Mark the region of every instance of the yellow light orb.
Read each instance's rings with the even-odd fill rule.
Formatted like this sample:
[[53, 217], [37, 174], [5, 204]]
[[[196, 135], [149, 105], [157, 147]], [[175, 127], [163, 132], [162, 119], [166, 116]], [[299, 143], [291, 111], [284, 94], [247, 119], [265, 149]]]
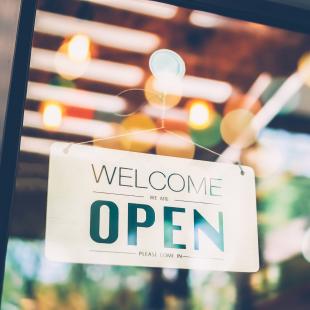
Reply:
[[146, 82], [144, 90], [147, 101], [152, 105], [160, 108], [164, 108], [168, 109], [178, 105], [182, 97], [182, 83], [179, 78], [164, 76], [160, 77], [160, 79], [155, 79], [152, 75]]
[[190, 105], [189, 116], [189, 124], [192, 129], [197, 130], [201, 130], [205, 129], [209, 126], [212, 121], [212, 112], [209, 105], [206, 102], [202, 101], [195, 101]]
[[159, 138], [156, 145], [156, 154], [161, 155], [177, 157], [193, 159], [195, 154], [195, 146], [192, 141], [190, 136], [183, 132], [175, 132], [175, 134], [171, 133], [163, 133]]
[[141, 113], [138, 113], [133, 115], [129, 116], [123, 120], [121, 124], [122, 128], [123, 136], [120, 138], [123, 148], [127, 150], [139, 152], [146, 152], [150, 151], [155, 144], [158, 136], [158, 134], [155, 130], [156, 126], [154, 122], [151, 118], [146, 115]]
[[306, 84], [310, 87], [310, 52], [306, 53], [300, 58], [300, 59], [298, 63], [298, 72], [301, 76]]
[[236, 109], [226, 114], [221, 123], [220, 129], [223, 140], [229, 145], [232, 145], [236, 147], [241, 149], [246, 148], [253, 144], [256, 140], [257, 133], [250, 125], [254, 117], [253, 113], [247, 110], [243, 109]]
[[91, 57], [90, 46], [90, 41], [88, 37], [84, 35], [75, 35], [68, 41], [63, 43], [55, 54], [54, 63], [57, 73], [65, 79], [69, 80], [73, 80], [79, 78], [84, 75], [88, 68], [90, 61]]
[[52, 101], [48, 101], [43, 104], [42, 113], [42, 119], [44, 127], [50, 130], [54, 130], [57, 129], [61, 126], [63, 118], [63, 110], [60, 104], [56, 102]]
[[91, 58], [90, 57], [90, 47], [91, 43], [89, 37], [85, 35], [79, 34], [77, 34], [72, 37], [68, 43], [67, 52], [70, 59], [76, 62], [81, 62], [86, 61]]

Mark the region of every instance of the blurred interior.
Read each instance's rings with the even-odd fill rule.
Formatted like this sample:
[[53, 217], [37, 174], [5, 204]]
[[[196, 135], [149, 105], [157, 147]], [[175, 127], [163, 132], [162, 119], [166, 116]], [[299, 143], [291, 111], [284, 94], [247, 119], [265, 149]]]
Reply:
[[[5, 274], [3, 310], [24, 309], [145, 309], [310, 309], [310, 195], [310, 126], [310, 35], [290, 32], [258, 24], [230, 19], [209, 13], [189, 10], [147, 0], [40, 0], [37, 14], [22, 138]], [[252, 274], [84, 265], [52, 263], [44, 258], [45, 219], [49, 153], [50, 145], [57, 140], [78, 143], [93, 140], [90, 144], [102, 147], [212, 161], [237, 162], [253, 167], [256, 173], [261, 265], [260, 271]], [[186, 65], [186, 74], [183, 80], [157, 83], [152, 76], [149, 66], [150, 54], [161, 48], [174, 50], [183, 58]], [[152, 129], [161, 127], [162, 92], [167, 93], [166, 100], [165, 126], [183, 138], [179, 139], [160, 130], [136, 135], [135, 131]], [[248, 129], [251, 123], [255, 124], [254, 132]], [[245, 131], [249, 131], [242, 140], [238, 139]], [[125, 133], [134, 133], [125, 137], [117, 137]]]

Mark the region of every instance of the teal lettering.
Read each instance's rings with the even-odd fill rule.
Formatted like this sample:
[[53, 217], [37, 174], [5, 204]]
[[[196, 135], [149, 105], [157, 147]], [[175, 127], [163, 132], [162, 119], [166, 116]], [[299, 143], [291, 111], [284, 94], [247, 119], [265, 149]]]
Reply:
[[224, 241], [223, 222], [223, 213], [219, 212], [218, 216], [219, 226], [219, 231], [218, 231], [213, 227], [210, 224], [207, 220], [203, 218], [201, 214], [198, 211], [194, 210], [194, 244], [195, 250], [199, 250], [199, 238], [198, 233], [200, 230], [211, 239], [214, 244], [222, 251], [224, 251]]
[[164, 243], [166, 248], [186, 249], [186, 245], [182, 244], [174, 244], [173, 241], [173, 231], [176, 230], [181, 230], [182, 228], [181, 226], [173, 224], [173, 213], [176, 212], [184, 213], [185, 212], [185, 208], [164, 207]]
[[217, 182], [222, 181], [222, 179], [210, 178], [210, 195], [213, 196], [222, 196], [221, 192], [220, 194], [219, 191], [216, 191], [216, 194], [215, 191], [212, 189], [220, 189], [223, 187], [215, 185], [214, 182], [219, 181]]
[[191, 177], [192, 176], [188, 176], [188, 191], [190, 194], [191, 190], [190, 191], [191, 187], [191, 183], [194, 189], [197, 194], [199, 193], [203, 185], [204, 185], [204, 193], [207, 194], [206, 191], [206, 178], [204, 177], [201, 182], [199, 186], [198, 191], [197, 189]]
[[108, 183], [111, 185], [112, 181], [113, 181], [114, 177], [117, 167], [114, 167], [114, 169], [111, 177], [109, 179], [109, 177], [106, 166], [104, 165], [102, 166], [98, 177], [97, 177], [95, 169], [93, 163], [92, 166], [91, 164], [92, 168], [92, 169], [96, 183], [99, 183], [104, 169], [105, 173], [105, 174], [107, 178]]
[[[129, 203], [128, 206], [128, 245], [137, 245], [137, 231], [138, 227], [140, 227], [147, 228], [152, 226], [155, 222], [155, 213], [153, 209], [153, 208], [148, 205], [142, 204]], [[141, 209], [145, 211], [146, 218], [144, 222], [138, 222], [138, 209]]]
[[[96, 201], [91, 205], [90, 228], [90, 235], [93, 241], [100, 243], [105, 243], [110, 244], [115, 242], [118, 238], [119, 215], [119, 211], [117, 205], [110, 201]], [[101, 238], [100, 233], [100, 212], [103, 205], [109, 209], [109, 233], [107, 238]]]

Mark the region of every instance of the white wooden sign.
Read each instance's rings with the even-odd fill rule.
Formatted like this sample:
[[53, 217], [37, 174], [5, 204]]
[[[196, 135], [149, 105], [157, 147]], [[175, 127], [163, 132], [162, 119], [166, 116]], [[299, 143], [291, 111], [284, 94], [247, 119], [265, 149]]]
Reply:
[[107, 149], [90, 146], [72, 145], [66, 153], [68, 144], [57, 143], [52, 146], [50, 159], [47, 212], [46, 241], [46, 254], [48, 258], [55, 261], [79, 263], [181, 268], [249, 272], [257, 271], [259, 266], [255, 185], [254, 173], [251, 168], [242, 166], [246, 175], [241, 175], [238, 165], [217, 163], [146, 154]]

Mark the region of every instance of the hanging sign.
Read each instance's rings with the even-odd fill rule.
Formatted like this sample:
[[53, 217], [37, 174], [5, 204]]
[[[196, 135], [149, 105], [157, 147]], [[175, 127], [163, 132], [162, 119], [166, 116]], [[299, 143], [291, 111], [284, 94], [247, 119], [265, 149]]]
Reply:
[[51, 149], [49, 173], [46, 236], [46, 254], [49, 259], [62, 262], [179, 268], [250, 272], [258, 271], [258, 247], [255, 184], [255, 180], [252, 168], [242, 167], [245, 173], [243, 176], [238, 165], [226, 164], [106, 149], [92, 146], [72, 145], [68, 148], [68, 143], [55, 143]]

